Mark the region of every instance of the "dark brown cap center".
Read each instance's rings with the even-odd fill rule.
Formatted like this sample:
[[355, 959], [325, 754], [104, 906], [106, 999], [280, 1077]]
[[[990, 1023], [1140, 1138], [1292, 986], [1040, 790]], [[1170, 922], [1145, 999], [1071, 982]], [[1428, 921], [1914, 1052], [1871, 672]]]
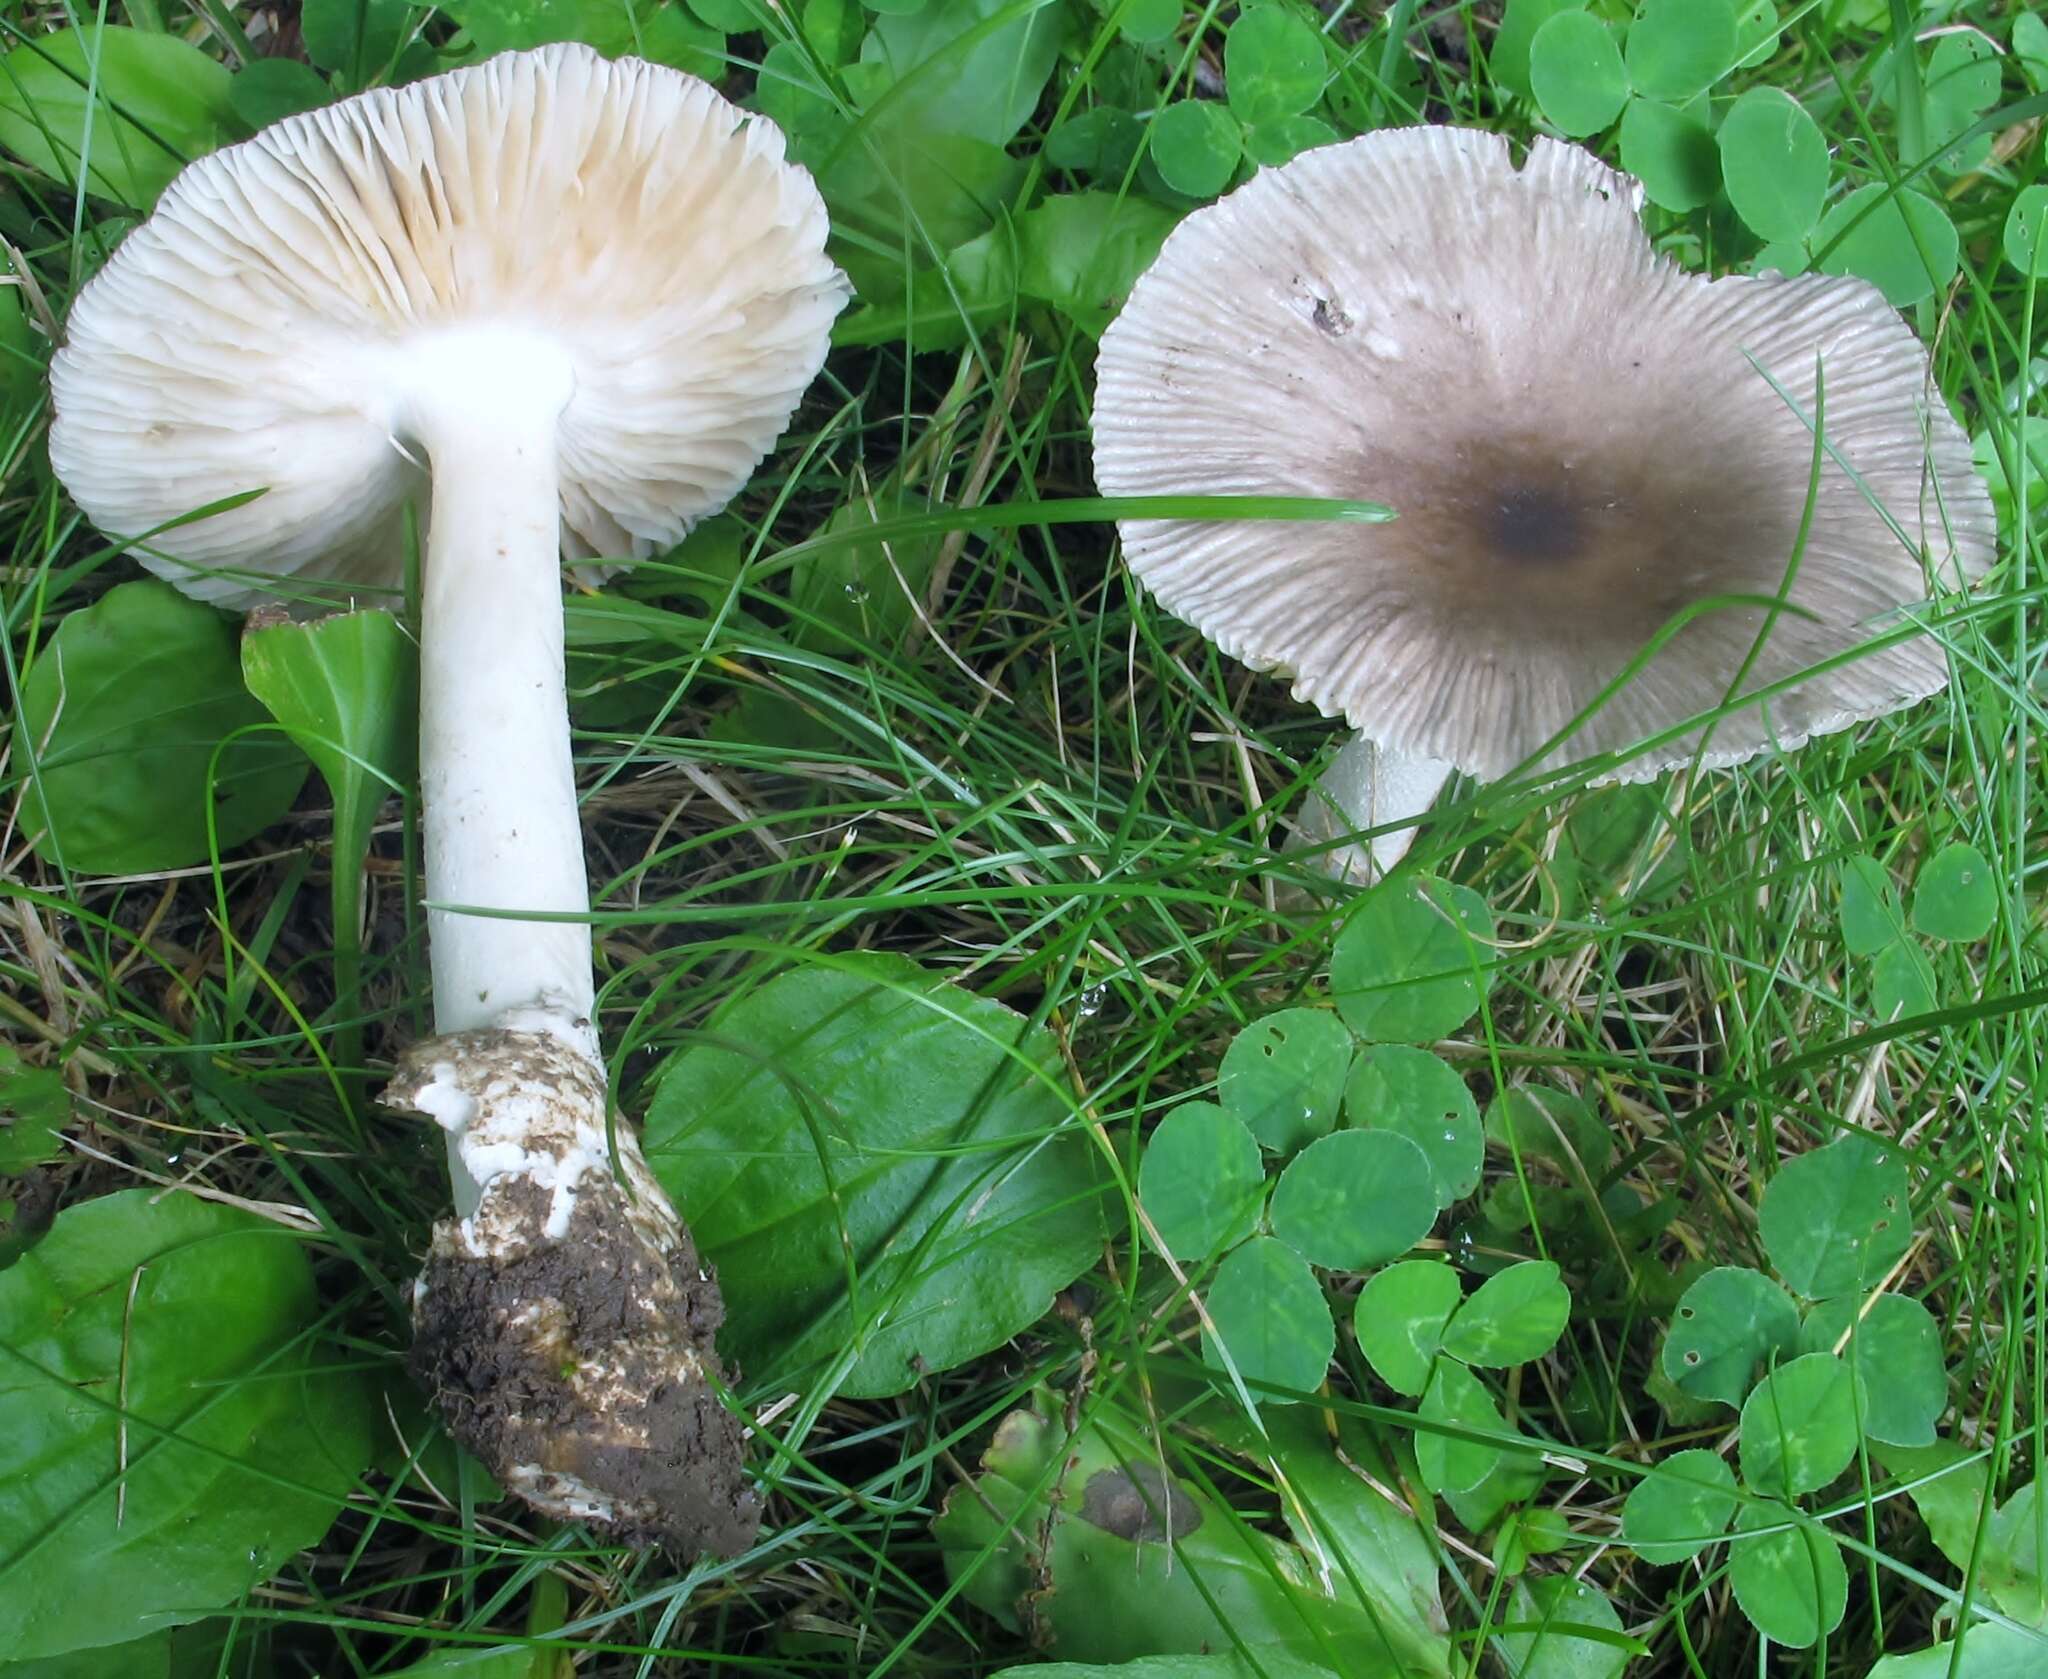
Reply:
[[1504, 485], [1480, 515], [1489, 542], [1499, 557], [1510, 564], [1550, 567], [1569, 561], [1580, 552], [1585, 540], [1584, 520], [1575, 501], [1551, 489], [1527, 483]]

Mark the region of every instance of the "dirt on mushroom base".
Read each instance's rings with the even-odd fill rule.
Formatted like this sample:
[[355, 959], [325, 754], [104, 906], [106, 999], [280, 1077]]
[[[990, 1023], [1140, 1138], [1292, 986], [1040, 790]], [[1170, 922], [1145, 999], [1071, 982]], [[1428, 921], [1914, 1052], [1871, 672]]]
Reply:
[[[548, 1235], [562, 1193], [524, 1173], [508, 1173], [488, 1183], [475, 1216], [441, 1221], [415, 1291], [412, 1372], [434, 1398], [452, 1435], [507, 1487], [547, 1514], [604, 1528], [631, 1544], [661, 1543], [684, 1553], [738, 1554], [753, 1543], [763, 1512], [744, 1475], [742, 1427], [713, 1386], [728, 1380], [713, 1347], [725, 1310], [715, 1275], [658, 1194], [631, 1196], [602, 1161], [573, 1180], [573, 1203], [561, 1232]], [[407, 1053], [383, 1099], [388, 1106], [419, 1110], [428, 1085], [447, 1078], [451, 1048], [466, 1062], [518, 1066], [520, 1083], [535, 1078], [594, 1109], [602, 1136], [603, 1079], [576, 1055], [538, 1034], [488, 1030], [430, 1040]], [[634, 1139], [620, 1134], [629, 1178], [646, 1175]]]

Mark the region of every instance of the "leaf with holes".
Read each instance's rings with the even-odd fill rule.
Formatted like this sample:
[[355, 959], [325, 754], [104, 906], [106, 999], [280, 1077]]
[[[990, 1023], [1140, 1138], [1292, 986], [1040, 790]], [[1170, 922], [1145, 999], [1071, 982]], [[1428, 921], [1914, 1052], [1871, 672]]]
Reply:
[[1778, 1643], [1794, 1649], [1806, 1649], [1840, 1625], [1847, 1601], [1847, 1576], [1838, 1542], [1817, 1524], [1804, 1523], [1786, 1506], [1762, 1499], [1739, 1510], [1728, 1559], [1728, 1576], [1740, 1608], [1753, 1625]]
[[1464, 1081], [1448, 1063], [1426, 1050], [1402, 1044], [1370, 1047], [1354, 1063], [1344, 1093], [1344, 1113], [1348, 1124], [1359, 1129], [1392, 1131], [1414, 1143], [1429, 1161], [1439, 1209], [1476, 1190], [1484, 1163], [1485, 1136], [1477, 1108]]
[[1403, 1260], [1372, 1275], [1361, 1289], [1354, 1306], [1354, 1328], [1362, 1356], [1389, 1387], [1411, 1398], [1425, 1393], [1445, 1327], [1464, 1297], [1457, 1271], [1440, 1260]]
[[1219, 1071], [1217, 1097], [1220, 1106], [1238, 1117], [1266, 1149], [1288, 1155], [1335, 1127], [1354, 1049], [1353, 1040], [1337, 1017], [1324, 1010], [1291, 1007], [1260, 1018], [1241, 1030], [1226, 1052]]
[[1869, 1289], [1905, 1252], [1912, 1237], [1906, 1170], [1892, 1149], [1853, 1132], [1783, 1165], [1765, 1192], [1758, 1216], [1764, 1248], [1781, 1276], [1795, 1292], [1809, 1299], [1823, 1299]]
[[[1204, 1300], [1215, 1331], [1203, 1330], [1203, 1358], [1218, 1370], [1232, 1365], [1245, 1381], [1310, 1393], [1321, 1385], [1335, 1348], [1335, 1328], [1321, 1287], [1303, 1259], [1284, 1242], [1261, 1236], [1233, 1250], [1218, 1267]], [[1291, 1403], [1285, 1397], [1253, 1392], [1264, 1403]]]
[[1357, 1271], [1399, 1256], [1427, 1234], [1437, 1215], [1430, 1163], [1413, 1143], [1391, 1132], [1346, 1130], [1311, 1143], [1283, 1172], [1274, 1191], [1270, 1215], [1272, 1232], [1313, 1263], [1330, 1268]]
[[1857, 1295], [1817, 1304], [1802, 1327], [1802, 1345], [1808, 1352], [1841, 1352], [1863, 1381], [1864, 1429], [1870, 1439], [1902, 1447], [1924, 1447], [1935, 1441], [1937, 1420], [1947, 1404], [1948, 1388], [1939, 1330], [1931, 1314], [1918, 1301], [1887, 1292], [1870, 1301], [1867, 1310]]
[[1703, 1448], [1679, 1452], [1655, 1465], [1629, 1493], [1622, 1511], [1622, 1539], [1646, 1562], [1665, 1565], [1689, 1561], [1722, 1536], [1738, 1504], [1734, 1473], [1720, 1456]]
[[1257, 1144], [1241, 1122], [1213, 1104], [1186, 1103], [1169, 1112], [1147, 1139], [1139, 1175], [1139, 1198], [1168, 1255], [1185, 1262], [1200, 1261], [1225, 1250], [1255, 1231], [1265, 1192], [1265, 1172]]
[[1752, 1386], [1758, 1366], [1797, 1348], [1800, 1329], [1797, 1308], [1786, 1292], [1754, 1269], [1722, 1266], [1697, 1279], [1682, 1296], [1660, 1360], [1666, 1376], [1683, 1394], [1739, 1407]]
[[1490, 981], [1494, 924], [1490, 909], [1474, 891], [1431, 876], [1415, 875], [1385, 881], [1366, 894], [1347, 917], [1334, 942], [1330, 968], [1332, 994], [1345, 1023], [1368, 1042], [1425, 1043], [1450, 1035], [1469, 1021]]
[[1525, 1261], [1509, 1266], [1486, 1280], [1460, 1307], [1441, 1338], [1444, 1352], [1468, 1364], [1500, 1369], [1545, 1356], [1555, 1344], [1569, 1318], [1572, 1297], [1560, 1278], [1559, 1266], [1549, 1261]]
[[1986, 937], [1997, 915], [1998, 897], [1994, 873], [1980, 851], [1968, 843], [1956, 842], [1943, 847], [1924, 863], [1916, 880], [1912, 908], [1912, 922], [1915, 930], [1931, 938], [1949, 942], [1971, 943]]

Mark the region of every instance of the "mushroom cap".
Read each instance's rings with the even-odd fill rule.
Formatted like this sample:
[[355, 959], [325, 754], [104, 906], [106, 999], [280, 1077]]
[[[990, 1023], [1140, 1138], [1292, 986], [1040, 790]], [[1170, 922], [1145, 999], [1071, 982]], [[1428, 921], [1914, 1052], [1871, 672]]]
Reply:
[[[1993, 509], [1917, 338], [1871, 285], [1832, 276], [1700, 278], [1655, 254], [1640, 224], [1641, 186], [1577, 147], [1539, 138], [1519, 171], [1496, 134], [1430, 126], [1375, 132], [1272, 168], [1178, 226], [1101, 342], [1094, 421], [1096, 478], [1104, 495], [1309, 495], [1390, 503], [1389, 524], [1123, 521], [1125, 558], [1161, 603], [1247, 665], [1289, 673], [1296, 695], [1391, 750], [1492, 779], [1544, 752], [1679, 612], [1720, 595], [1777, 596], [1797, 546], [1813, 460], [1817, 365], [1828, 449], [1790, 591], [1740, 691], [1782, 683], [1904, 623], [1933, 590], [1979, 577], [1994, 551]], [[1704, 610], [1544, 759], [1544, 764], [1629, 748], [1721, 705], [1770, 614], [1751, 607]], [[1705, 762], [1726, 764], [1897, 708], [1945, 682], [1942, 647], [1917, 633], [1836, 664], [1713, 723]], [[1692, 756], [1706, 730], [1692, 730], [1625, 762], [1621, 777], [1645, 777]]]
[[190, 166], [77, 299], [53, 371], [52, 465], [94, 524], [132, 537], [240, 493], [264, 495], [157, 536], [141, 560], [197, 597], [246, 606], [271, 594], [248, 571], [376, 587], [402, 584], [398, 513], [423, 485], [421, 457], [407, 448], [406, 412], [432, 368], [462, 363], [438, 352], [450, 335], [479, 334], [513, 356], [529, 343], [575, 384], [558, 426], [563, 557], [574, 562], [657, 552], [724, 505], [767, 452], [822, 364], [848, 285], [824, 252], [827, 212], [807, 172], [785, 161], [782, 133], [694, 78], [637, 60], [608, 61], [578, 44], [518, 53], [290, 118]]

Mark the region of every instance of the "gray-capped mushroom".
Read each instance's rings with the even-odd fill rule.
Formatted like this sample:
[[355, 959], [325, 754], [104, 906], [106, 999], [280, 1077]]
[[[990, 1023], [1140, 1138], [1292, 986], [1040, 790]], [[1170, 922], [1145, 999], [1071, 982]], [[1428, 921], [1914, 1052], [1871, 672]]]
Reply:
[[[1094, 421], [1096, 478], [1104, 495], [1310, 495], [1386, 502], [1398, 516], [1389, 524], [1124, 521], [1123, 550], [1134, 572], [1166, 607], [1247, 665], [1289, 674], [1295, 695], [1359, 731], [1328, 769], [1302, 827], [1321, 836], [1395, 825], [1339, 862], [1360, 877], [1392, 867], [1452, 770], [1484, 779], [1597, 754], [1630, 753], [1613, 776], [1642, 779], [1694, 757], [1722, 766], [1884, 713], [1935, 692], [1946, 679], [1944, 650], [1927, 634], [1893, 635], [1933, 593], [1969, 583], [1989, 566], [1996, 528], [1967, 440], [1931, 383], [1926, 349], [1871, 285], [1826, 275], [1702, 278], [1655, 253], [1640, 224], [1641, 187], [1580, 148], [1539, 138], [1519, 169], [1501, 136], [1444, 126], [1379, 131], [1273, 168], [1181, 223], [1102, 340]], [[1608, 703], [1594, 703], [1674, 618], [1722, 596], [1776, 597], [1786, 601], [1736, 697], [1787, 685], [1700, 728], [1643, 745], [1722, 705], [1767, 619], [1768, 606], [1701, 609]], [[1827, 447], [1802, 549], [1817, 406]]]
[[427, 500], [422, 600], [421, 769], [436, 1038], [409, 1051], [384, 1099], [436, 1119], [448, 1135], [457, 1216], [438, 1225], [417, 1299], [415, 1361], [452, 1427], [506, 1485], [546, 1512], [696, 1549], [744, 1546], [759, 1516], [740, 1470], [738, 1428], [711, 1381], [722, 1302], [626, 1125], [611, 1140], [595, 1018], [588, 892], [565, 701], [561, 564], [645, 555], [671, 544], [733, 495], [772, 444], [820, 367], [847, 284], [824, 252], [827, 216], [809, 175], [784, 160], [781, 133], [679, 72], [557, 45], [297, 115], [188, 169], [76, 301], [53, 373], [52, 464], [100, 528], [131, 537], [250, 490], [257, 498], [167, 531], [141, 551], [150, 567], [198, 597], [236, 606], [330, 586], [397, 585], [404, 504]]

